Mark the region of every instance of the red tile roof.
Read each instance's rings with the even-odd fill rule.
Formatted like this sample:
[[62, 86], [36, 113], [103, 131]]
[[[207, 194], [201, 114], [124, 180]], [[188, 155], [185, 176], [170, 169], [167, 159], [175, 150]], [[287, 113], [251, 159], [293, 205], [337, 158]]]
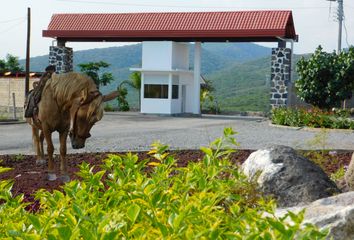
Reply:
[[55, 38], [65, 41], [133, 41], [156, 40], [195, 41], [277, 41], [277, 37], [293, 39], [297, 39], [291, 11], [243, 11], [239, 12], [187, 12], [153, 13], [129, 13], [107, 14], [54, 14], [50, 22], [47, 30], [43, 30], [43, 36]]

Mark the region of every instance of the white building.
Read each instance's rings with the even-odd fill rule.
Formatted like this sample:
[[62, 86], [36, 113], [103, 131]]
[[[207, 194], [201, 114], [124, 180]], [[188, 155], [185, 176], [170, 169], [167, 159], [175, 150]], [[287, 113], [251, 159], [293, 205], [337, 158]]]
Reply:
[[200, 114], [200, 43], [195, 44], [194, 70], [189, 70], [189, 43], [185, 43], [168, 41], [144, 41], [142, 44], [142, 68], [132, 68], [131, 71], [141, 71], [141, 113], [170, 114], [178, 114], [185, 113]]

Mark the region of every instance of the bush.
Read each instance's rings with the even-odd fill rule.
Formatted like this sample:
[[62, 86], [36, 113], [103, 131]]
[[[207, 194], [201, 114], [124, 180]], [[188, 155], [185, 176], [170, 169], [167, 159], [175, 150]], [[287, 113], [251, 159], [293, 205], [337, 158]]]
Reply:
[[104, 111], [109, 112], [113, 112], [114, 110], [113, 106], [111, 104], [107, 103], [106, 105], [105, 103], [104, 110]]
[[320, 128], [345, 129], [354, 129], [354, 121], [349, 118], [346, 111], [340, 111], [336, 112], [330, 111], [326, 111], [315, 108], [316, 109], [308, 109], [310, 110], [299, 108], [272, 108], [271, 120], [273, 124], [289, 126], [298, 127], [309, 126], [307, 127]]
[[128, 93], [126, 88], [121, 86], [117, 88], [117, 90], [119, 93], [119, 95], [117, 99], [118, 103], [118, 110], [121, 111], [129, 111], [130, 109], [128, 102], [126, 99], [126, 97]]
[[63, 188], [63, 192], [58, 191], [48, 192], [42, 189], [36, 193], [36, 199], [40, 199], [41, 209], [36, 213], [31, 213], [24, 210], [26, 204], [22, 202], [23, 195], [13, 197], [11, 193], [11, 181], [2, 181], [0, 185], [0, 197], [3, 203], [0, 207], [0, 238], [35, 239], [187, 239], [193, 238], [200, 239], [295, 239], [325, 239], [326, 232], [321, 232], [311, 225], [301, 226], [303, 212], [297, 215], [290, 212], [286, 216], [292, 220], [291, 224], [284, 218], [277, 219], [274, 215], [274, 202], [263, 198], [257, 190], [254, 183], [248, 181], [228, 159], [229, 154], [234, 151], [231, 147], [236, 144], [232, 129], [224, 129], [224, 137], [216, 139], [209, 148], [200, 148], [206, 154], [200, 162], [189, 163], [187, 167], [177, 167], [175, 158], [167, 153], [168, 147], [159, 143], [155, 143], [150, 153], [155, 161], [139, 160], [137, 156], [130, 153], [124, 155], [111, 155], [105, 161], [100, 171], [93, 171], [93, 167], [85, 163], [80, 166], [79, 176], [83, 179], [69, 182]]
[[295, 83], [298, 96], [304, 101], [322, 109], [328, 109], [339, 106], [341, 101], [351, 98], [354, 85], [354, 47], [349, 48], [348, 52], [342, 52], [338, 55], [335, 53], [327, 53], [322, 51], [322, 47], [320, 45], [309, 59], [301, 58], [297, 64], [297, 70], [299, 78]]

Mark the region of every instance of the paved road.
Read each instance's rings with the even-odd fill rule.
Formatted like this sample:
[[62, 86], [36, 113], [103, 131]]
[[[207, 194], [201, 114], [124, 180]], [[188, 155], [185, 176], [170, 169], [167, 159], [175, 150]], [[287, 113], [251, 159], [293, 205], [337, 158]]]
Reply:
[[[200, 118], [194, 117], [172, 117], [149, 115], [144, 115], [136, 113], [111, 113], [105, 115], [103, 119], [94, 126], [91, 132], [92, 137], [87, 140], [86, 147], [80, 150], [74, 150], [71, 148], [68, 139], [68, 153], [83, 152], [121, 151], [136, 150], [147, 150], [153, 141], [158, 140], [169, 145], [174, 149], [197, 149], [201, 146], [207, 145], [217, 137], [221, 136], [224, 127], [231, 127], [238, 132], [236, 139], [240, 144], [240, 148], [249, 149], [258, 149], [266, 146], [270, 144], [281, 144], [291, 146], [300, 149], [318, 149], [324, 147], [331, 149], [335, 149], [354, 150], [354, 132], [341, 130], [337, 131], [330, 131], [326, 134], [321, 133], [321, 131], [315, 130], [310, 131], [296, 128], [282, 128], [271, 126], [268, 120], [258, 118], [227, 116], [216, 116], [204, 115]], [[26, 124], [15, 124], [11, 125], [0, 125], [0, 154], [34, 154], [32, 147], [31, 132], [30, 127]], [[322, 134], [322, 140], [315, 144], [307, 143]], [[53, 134], [56, 152], [58, 152], [58, 134]]]

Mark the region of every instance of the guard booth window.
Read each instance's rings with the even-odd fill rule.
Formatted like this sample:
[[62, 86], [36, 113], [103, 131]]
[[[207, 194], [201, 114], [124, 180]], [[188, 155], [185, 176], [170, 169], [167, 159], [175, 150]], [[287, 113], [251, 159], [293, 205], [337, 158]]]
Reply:
[[152, 98], [167, 99], [168, 97], [168, 85], [152, 84], [145, 84], [144, 87], [144, 98]]

